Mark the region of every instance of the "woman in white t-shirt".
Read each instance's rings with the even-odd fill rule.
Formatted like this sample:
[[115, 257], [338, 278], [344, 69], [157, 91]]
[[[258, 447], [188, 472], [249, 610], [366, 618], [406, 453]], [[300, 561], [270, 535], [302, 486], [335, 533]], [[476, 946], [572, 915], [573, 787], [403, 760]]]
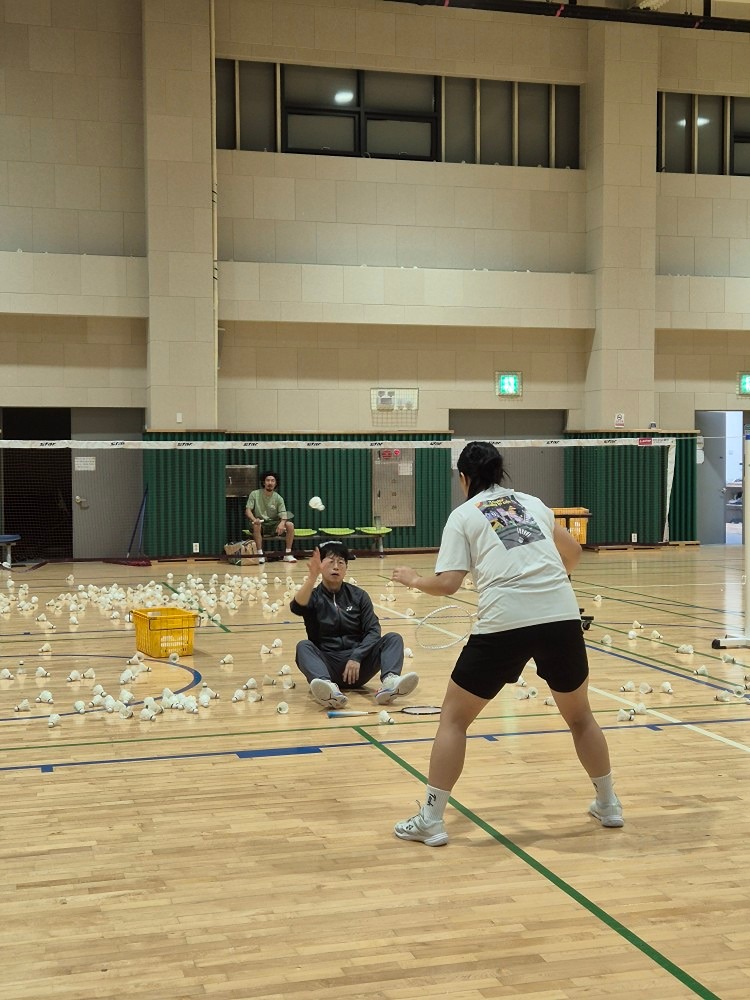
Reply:
[[448, 841], [443, 816], [450, 794], [464, 767], [467, 728], [505, 684], [516, 682], [529, 659], [534, 658], [538, 675], [547, 681], [558, 708], [570, 728], [579, 760], [593, 781], [597, 794], [588, 811], [606, 827], [623, 827], [622, 807], [614, 792], [607, 743], [588, 702], [588, 666], [578, 604], [568, 576], [580, 558], [581, 548], [564, 527], [556, 524], [552, 512], [537, 497], [502, 488], [503, 458], [489, 442], [471, 442], [463, 449], [457, 464], [461, 485], [468, 500], [452, 512], [445, 526], [434, 575], [422, 576], [411, 567], [396, 567], [393, 580], [435, 596], [453, 595], [459, 588], [467, 572], [472, 574], [478, 597], [477, 621], [449, 680], [431, 756], [425, 803], [417, 815], [394, 826], [398, 838], [440, 847]]

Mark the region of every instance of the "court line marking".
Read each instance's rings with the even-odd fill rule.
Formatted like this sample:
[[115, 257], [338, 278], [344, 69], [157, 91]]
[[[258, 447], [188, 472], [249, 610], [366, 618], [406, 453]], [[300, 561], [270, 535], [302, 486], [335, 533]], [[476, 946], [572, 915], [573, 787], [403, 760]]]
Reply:
[[[473, 811], [451, 796], [448, 802], [471, 822], [520, 860], [617, 934], [703, 1000], [721, 1000], [718, 996], [606, 911], [566, 882], [503, 834], [478, 816]], [[413, 776], [426, 785], [427, 777], [365, 731], [355, 726], [360, 735]]]

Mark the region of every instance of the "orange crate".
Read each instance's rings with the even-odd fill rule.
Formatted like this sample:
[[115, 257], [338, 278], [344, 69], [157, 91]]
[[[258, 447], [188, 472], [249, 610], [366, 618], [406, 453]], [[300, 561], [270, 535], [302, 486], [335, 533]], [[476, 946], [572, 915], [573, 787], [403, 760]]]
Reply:
[[196, 612], [167, 607], [133, 610], [132, 615], [136, 633], [136, 649], [153, 658], [166, 658], [172, 653], [189, 656], [193, 651], [194, 632], [199, 616]]
[[573, 507], [569, 508], [551, 508], [555, 517], [555, 521], [568, 529], [573, 538], [582, 545], [586, 545], [588, 521], [591, 515], [589, 509], [580, 507]]

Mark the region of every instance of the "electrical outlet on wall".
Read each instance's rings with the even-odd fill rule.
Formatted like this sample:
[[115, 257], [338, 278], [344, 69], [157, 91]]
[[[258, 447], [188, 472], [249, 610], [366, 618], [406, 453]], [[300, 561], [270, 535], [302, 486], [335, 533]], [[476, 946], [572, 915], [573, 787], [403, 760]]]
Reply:
[[200, 552], [200, 546], [199, 542], [193, 542], [192, 549], [193, 553], [195, 554]]
[[632, 532], [634, 533], [631, 533], [631, 543], [637, 543], [638, 541], [638, 535], [636, 532]]

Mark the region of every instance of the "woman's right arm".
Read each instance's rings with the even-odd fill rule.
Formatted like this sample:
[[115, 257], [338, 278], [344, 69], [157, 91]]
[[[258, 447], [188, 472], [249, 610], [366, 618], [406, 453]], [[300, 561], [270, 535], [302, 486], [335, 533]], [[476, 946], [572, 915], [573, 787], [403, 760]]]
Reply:
[[553, 541], [557, 549], [567, 573], [570, 574], [579, 562], [582, 551], [581, 545], [576, 541], [566, 528], [559, 524], [555, 524], [553, 534]]
[[393, 569], [392, 580], [434, 596], [449, 596], [457, 592], [462, 583], [467, 571], [459, 570], [446, 571], [439, 574], [432, 574], [428, 576], [422, 576], [413, 568], [406, 566], [400, 566]]

